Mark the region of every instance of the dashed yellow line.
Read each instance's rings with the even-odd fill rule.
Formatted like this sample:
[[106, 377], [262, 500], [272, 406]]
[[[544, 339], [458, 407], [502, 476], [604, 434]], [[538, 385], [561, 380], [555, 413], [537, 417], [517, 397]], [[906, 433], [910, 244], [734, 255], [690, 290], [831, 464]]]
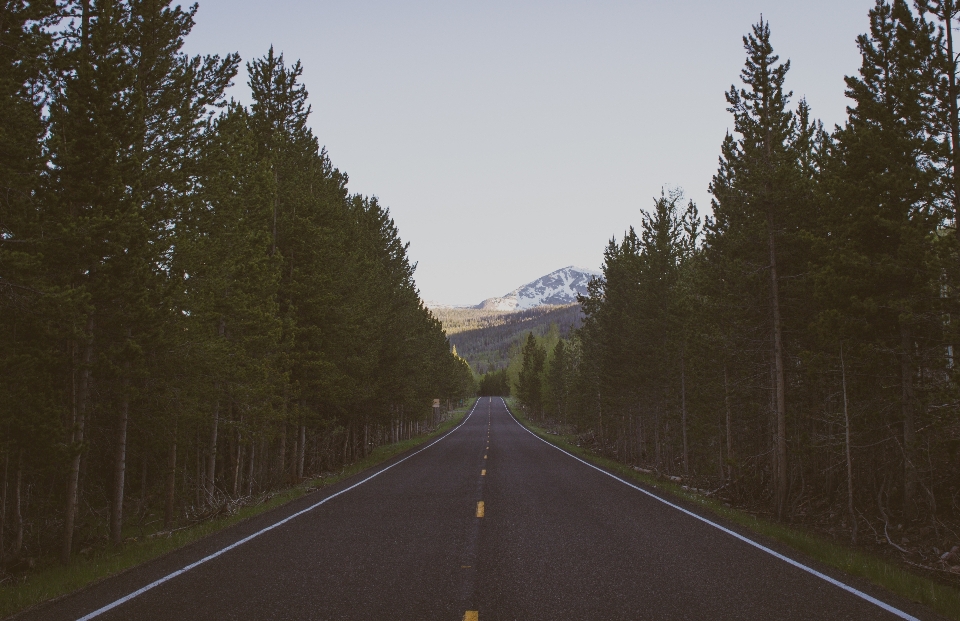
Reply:
[[484, 501], [478, 501], [477, 505], [476, 516], [476, 517], [481, 518], [485, 517], [484, 516], [485, 509], [484, 505]]
[[478, 616], [478, 611], [465, 611], [463, 621], [478, 621], [479, 617]]
[[485, 476], [486, 472], [486, 469], [482, 469], [481, 472], [481, 476]]

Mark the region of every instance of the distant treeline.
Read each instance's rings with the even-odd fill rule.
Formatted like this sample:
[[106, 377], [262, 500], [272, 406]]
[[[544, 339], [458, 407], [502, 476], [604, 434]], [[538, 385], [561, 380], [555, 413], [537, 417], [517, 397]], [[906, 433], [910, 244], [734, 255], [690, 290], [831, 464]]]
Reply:
[[960, 525], [960, 396], [956, 358], [960, 309], [960, 175], [960, 132], [956, 52], [948, 35], [957, 24], [948, 3], [933, 4], [920, 14], [902, 1], [879, 1], [870, 13], [869, 32], [857, 39], [863, 62], [858, 75], [846, 78], [849, 116], [843, 126], [826, 132], [802, 99], [792, 110], [786, 81], [789, 65], [773, 54], [768, 23], [758, 23], [744, 39], [747, 58], [740, 80], [726, 95], [735, 131], [722, 142], [718, 171], [710, 184], [712, 216], [704, 218], [675, 191], [664, 193], [620, 241], [612, 240], [605, 250], [603, 273], [582, 300], [585, 322], [574, 338], [548, 349], [532, 336], [524, 344], [517, 394], [530, 414], [570, 424], [602, 453], [664, 474], [687, 476], [722, 497], [783, 519], [814, 523], [841, 537], [879, 542], [888, 551], [900, 547], [923, 565], [932, 548], [955, 544]]
[[458, 355], [462, 356], [478, 374], [482, 375], [488, 372], [506, 368], [510, 361], [512, 352], [518, 350], [526, 333], [532, 332], [538, 335], [546, 334], [551, 325], [556, 325], [561, 335], [566, 336], [574, 329], [580, 326], [583, 316], [578, 303], [564, 306], [541, 306], [521, 311], [497, 311], [474, 309], [434, 309], [434, 313], [441, 321]]
[[421, 304], [406, 249], [387, 210], [375, 200], [348, 193], [346, 175], [335, 168], [306, 123], [310, 112], [299, 63], [289, 64], [272, 50], [246, 65], [251, 106], [224, 101], [224, 91], [238, 73], [238, 55], [190, 57], [180, 51], [197, 11], [164, 3], [126, 0], [6, 1], [0, 7], [0, 473], [0, 561], [42, 555], [67, 560], [78, 550], [209, 516], [226, 502], [274, 489], [362, 457], [378, 444], [397, 441], [432, 425], [431, 399], [442, 398], [444, 407], [474, 390], [469, 367], [452, 353], [440, 323]]
[[477, 392], [479, 396], [501, 396], [506, 397], [511, 395], [510, 380], [506, 368], [494, 371], [490, 371], [482, 375], [479, 379]]

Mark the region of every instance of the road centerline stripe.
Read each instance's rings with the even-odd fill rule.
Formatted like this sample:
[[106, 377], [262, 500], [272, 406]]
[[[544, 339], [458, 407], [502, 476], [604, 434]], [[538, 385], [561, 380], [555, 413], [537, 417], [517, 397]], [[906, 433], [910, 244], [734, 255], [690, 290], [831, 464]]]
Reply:
[[649, 497], [719, 530], [745, 543], [848, 592], [906, 621], [920, 621], [919, 619], [893, 606], [802, 563], [780, 553], [696, 513], [686, 509], [582, 459], [560, 447], [545, 440], [527, 428], [517, 420], [501, 397], [505, 408], [517, 425], [538, 440], [591, 468], [624, 484], [644, 494]]

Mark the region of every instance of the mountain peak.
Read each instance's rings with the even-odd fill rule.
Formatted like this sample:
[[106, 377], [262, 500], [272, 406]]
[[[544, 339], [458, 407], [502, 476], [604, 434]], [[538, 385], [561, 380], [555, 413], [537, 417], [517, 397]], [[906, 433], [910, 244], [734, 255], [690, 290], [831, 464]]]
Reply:
[[505, 311], [524, 310], [544, 305], [559, 305], [576, 303], [578, 294], [587, 294], [587, 285], [591, 279], [600, 275], [599, 271], [573, 266], [569, 266], [554, 271], [520, 287], [501, 297], [488, 298], [474, 308]]

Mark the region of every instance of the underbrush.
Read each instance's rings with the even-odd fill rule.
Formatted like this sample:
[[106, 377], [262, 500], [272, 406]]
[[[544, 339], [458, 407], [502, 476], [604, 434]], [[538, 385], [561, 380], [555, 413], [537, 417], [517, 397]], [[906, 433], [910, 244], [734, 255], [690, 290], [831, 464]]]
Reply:
[[431, 432], [396, 443], [377, 447], [366, 458], [348, 465], [339, 472], [307, 479], [295, 486], [250, 497], [233, 498], [223, 497], [213, 505], [188, 516], [187, 524], [170, 531], [143, 532], [135, 526], [136, 535], [127, 537], [122, 546], [104, 545], [98, 548], [85, 550], [65, 566], [52, 560], [41, 561], [35, 566], [14, 574], [0, 575], [0, 618], [4, 618], [38, 604], [73, 592], [93, 583], [167, 554], [195, 541], [320, 489], [327, 487], [422, 444], [447, 432], [460, 422], [469, 410], [469, 406], [452, 412], [448, 419]]
[[882, 549], [858, 547], [832, 540], [803, 523], [787, 524], [778, 522], [759, 511], [752, 511], [715, 497], [715, 491], [701, 489], [677, 476], [671, 476], [634, 466], [597, 454], [586, 439], [579, 436], [568, 426], [533, 423], [515, 406], [512, 399], [507, 399], [511, 412], [529, 429], [545, 440], [628, 480], [636, 481], [699, 506], [716, 515], [756, 533], [786, 545], [823, 564], [863, 578], [900, 596], [926, 606], [947, 617], [960, 621], [960, 591], [957, 574], [943, 569], [943, 575], [931, 576], [932, 567], [923, 566], [906, 558], [892, 558]]

